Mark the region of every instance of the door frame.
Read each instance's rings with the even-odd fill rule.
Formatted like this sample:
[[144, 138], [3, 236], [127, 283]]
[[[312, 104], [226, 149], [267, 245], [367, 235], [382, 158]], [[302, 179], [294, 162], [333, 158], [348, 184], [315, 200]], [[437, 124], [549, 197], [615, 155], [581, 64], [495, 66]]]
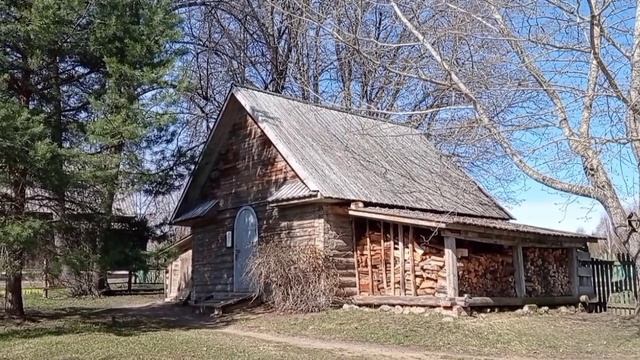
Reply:
[[234, 221], [233, 231], [232, 235], [233, 239], [233, 292], [237, 292], [238, 286], [238, 278], [236, 275], [236, 269], [237, 263], [236, 259], [237, 253], [237, 242], [236, 238], [237, 234], [237, 223], [240, 215], [243, 211], [248, 210], [253, 216], [256, 221], [256, 239], [255, 244], [251, 245], [254, 247], [257, 245], [259, 237], [258, 229], [259, 229], [258, 223], [258, 219], [257, 215], [255, 211], [252, 207], [247, 205], [240, 208], [237, 212]]

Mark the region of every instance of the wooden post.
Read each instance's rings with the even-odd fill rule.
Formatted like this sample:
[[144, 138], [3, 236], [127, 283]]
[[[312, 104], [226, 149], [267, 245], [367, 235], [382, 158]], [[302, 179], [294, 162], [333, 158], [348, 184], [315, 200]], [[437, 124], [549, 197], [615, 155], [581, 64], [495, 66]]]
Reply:
[[132, 272], [130, 269], [128, 272], [127, 288], [127, 292], [130, 294], [131, 294], [132, 288]]
[[416, 279], [415, 275], [414, 250], [413, 230], [413, 226], [409, 226], [409, 243], [410, 269], [411, 291], [413, 296], [417, 295]]
[[569, 274], [571, 285], [571, 295], [576, 296], [579, 294], [579, 280], [577, 254], [577, 249], [573, 248], [566, 249], [569, 253]]
[[357, 295], [360, 295], [360, 284], [359, 277], [358, 258], [357, 249], [356, 230], [355, 221], [356, 221], [353, 217], [351, 221], [352, 225], [352, 234], [353, 250], [354, 258], [355, 274]]
[[384, 292], [386, 295], [387, 291], [387, 275], [386, 270], [385, 249], [385, 245], [384, 228], [384, 224], [381, 220], [380, 223], [381, 245], [381, 254], [382, 266], [383, 280]]
[[447, 296], [450, 298], [454, 298], [458, 296], [458, 277], [457, 264], [456, 245], [456, 241], [455, 237], [446, 236], [444, 237], [445, 253], [445, 263], [447, 286]]
[[44, 298], [48, 298], [49, 292], [49, 265], [48, 260], [46, 257], [44, 260], [44, 281], [43, 296]]
[[391, 283], [392, 295], [396, 295], [395, 280], [395, 249], [394, 224], [390, 222], [390, 226], [391, 248], [391, 257], [390, 261], [391, 273]]
[[513, 262], [515, 271], [514, 275], [515, 281], [515, 285], [516, 293], [517, 297], [525, 297], [526, 295], [525, 277], [524, 268], [523, 253], [521, 245], [517, 245], [513, 247]]
[[366, 230], [367, 252], [368, 267], [369, 285], [369, 295], [374, 295], [374, 284], [372, 266], [371, 244], [370, 239], [370, 234], [369, 221], [367, 218], [366, 223]]
[[406, 296], [405, 279], [405, 249], [403, 235], [403, 225], [399, 223], [398, 228], [399, 244], [400, 254], [399, 252], [400, 258], [400, 296]]

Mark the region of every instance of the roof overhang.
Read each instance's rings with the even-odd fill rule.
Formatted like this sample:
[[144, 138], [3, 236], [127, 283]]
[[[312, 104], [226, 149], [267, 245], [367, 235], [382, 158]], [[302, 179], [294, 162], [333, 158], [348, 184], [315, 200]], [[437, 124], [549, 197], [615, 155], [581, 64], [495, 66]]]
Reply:
[[177, 225], [188, 225], [194, 221], [211, 216], [215, 212], [215, 208], [219, 201], [214, 199], [199, 203], [195, 206], [187, 210], [178, 217], [172, 220], [170, 224]]
[[159, 253], [169, 253], [175, 251], [179, 251], [177, 252], [182, 253], [191, 249], [192, 247], [192, 240], [193, 236], [192, 234], [188, 234], [179, 240], [168, 246], [159, 251], [161, 252]]
[[444, 236], [450, 236], [465, 240], [495, 244], [508, 245], [542, 246], [547, 247], [582, 247], [589, 242], [597, 242], [600, 238], [592, 236], [549, 229], [514, 223], [503, 220], [461, 217], [442, 214], [436, 214], [398, 209], [390, 209], [360, 207], [347, 209], [350, 216], [430, 228]]

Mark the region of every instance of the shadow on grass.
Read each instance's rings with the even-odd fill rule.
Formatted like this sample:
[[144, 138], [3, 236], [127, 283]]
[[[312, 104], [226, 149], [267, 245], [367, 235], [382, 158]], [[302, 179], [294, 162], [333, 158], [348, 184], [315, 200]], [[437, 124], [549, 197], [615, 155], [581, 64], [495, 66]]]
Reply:
[[143, 333], [163, 331], [184, 331], [200, 329], [213, 329], [226, 327], [239, 320], [254, 317], [266, 312], [265, 308], [252, 306], [233, 309], [221, 316], [213, 316], [208, 313], [201, 313], [194, 307], [163, 303], [158, 303], [150, 305], [108, 309], [73, 307], [62, 308], [42, 311], [28, 311], [27, 320], [20, 323], [9, 323], [0, 317], [0, 342], [6, 341], [75, 334], [87, 334], [100, 333], [118, 336], [135, 336]]

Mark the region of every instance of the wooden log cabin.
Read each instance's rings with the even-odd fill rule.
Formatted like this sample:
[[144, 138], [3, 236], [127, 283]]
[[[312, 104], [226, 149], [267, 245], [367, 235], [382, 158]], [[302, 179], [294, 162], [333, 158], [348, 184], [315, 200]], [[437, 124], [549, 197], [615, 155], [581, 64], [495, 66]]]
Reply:
[[598, 239], [590, 236], [518, 224], [506, 210], [449, 159], [438, 152], [422, 133], [415, 129], [244, 87], [233, 87], [173, 215], [173, 224], [190, 227], [193, 235], [192, 270], [192, 299], [197, 302], [242, 296], [252, 291], [245, 274], [248, 259], [258, 243], [277, 240], [321, 247], [333, 257], [340, 273], [341, 293], [359, 304], [425, 306], [513, 306], [531, 303], [554, 305], [577, 303], [580, 296], [593, 294], [589, 269], [581, 266], [587, 243]]

